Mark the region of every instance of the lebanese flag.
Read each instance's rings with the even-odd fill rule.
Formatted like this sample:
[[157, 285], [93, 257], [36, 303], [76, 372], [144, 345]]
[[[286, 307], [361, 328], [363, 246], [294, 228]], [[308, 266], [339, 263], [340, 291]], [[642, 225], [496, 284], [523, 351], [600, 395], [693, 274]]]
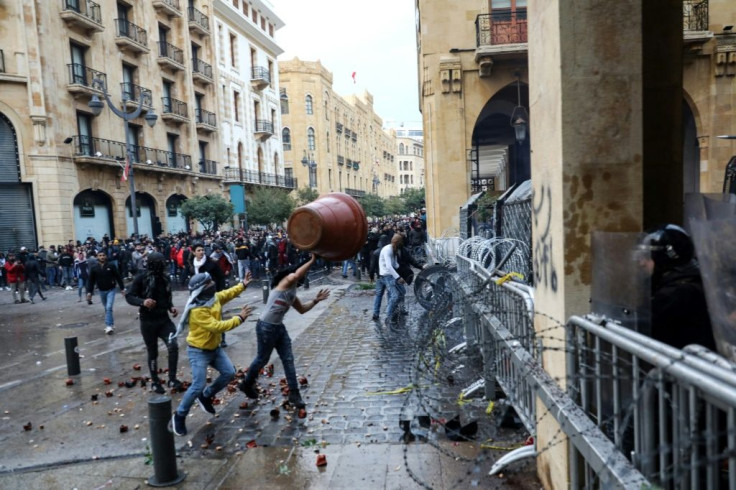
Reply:
[[121, 182], [123, 181], [127, 181], [130, 170], [130, 165], [129, 160], [126, 156], [126, 161], [121, 178]]
[[353, 80], [354, 84], [356, 84], [356, 72], [354, 71], [351, 76]]

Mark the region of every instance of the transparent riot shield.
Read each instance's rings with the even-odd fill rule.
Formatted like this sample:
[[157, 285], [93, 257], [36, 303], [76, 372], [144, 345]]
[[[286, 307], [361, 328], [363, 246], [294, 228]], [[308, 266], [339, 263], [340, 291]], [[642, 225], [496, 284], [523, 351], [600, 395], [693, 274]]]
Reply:
[[730, 219], [702, 220], [692, 219], [690, 223], [697, 258], [699, 262], [710, 316], [717, 347], [720, 354], [732, 361], [736, 361], [736, 217]]
[[639, 247], [643, 234], [638, 233], [608, 232], [596, 231], [592, 233], [592, 267], [591, 312], [620, 322], [623, 326], [647, 335], [651, 335], [651, 283], [649, 274], [640, 266], [639, 259], [642, 252]]
[[710, 194], [693, 193], [685, 195], [685, 228], [691, 232], [690, 224], [693, 220], [697, 221], [701, 221], [721, 219], [728, 219], [736, 217], [736, 195], [732, 194]]

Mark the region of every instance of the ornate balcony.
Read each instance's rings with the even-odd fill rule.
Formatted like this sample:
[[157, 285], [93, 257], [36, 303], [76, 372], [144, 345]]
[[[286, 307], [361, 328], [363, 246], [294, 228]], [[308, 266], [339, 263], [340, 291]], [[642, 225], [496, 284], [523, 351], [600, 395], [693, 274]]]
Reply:
[[169, 18], [178, 17], [182, 17], [182, 12], [180, 6], [179, 0], [153, 0], [152, 4], [155, 9], [161, 13], [168, 16]]
[[201, 60], [197, 58], [192, 58], [192, 77], [195, 82], [200, 82], [204, 84], [212, 84], [213, 82], [212, 66]]
[[476, 19], [476, 43], [475, 60], [479, 65], [480, 77], [490, 76], [493, 59], [517, 58], [526, 59], [528, 54], [527, 21], [527, 12], [525, 8], [514, 10], [501, 10], [486, 14], [480, 14]]
[[184, 54], [183, 50], [171, 44], [164, 41], [158, 41], [159, 51], [159, 57], [157, 61], [161, 67], [168, 68], [174, 71], [185, 70], [184, 59]]
[[177, 125], [189, 122], [187, 107], [187, 103], [170, 97], [162, 97], [162, 110], [161, 119], [166, 122]]
[[[73, 139], [73, 159], [77, 164], [84, 165], [92, 164], [106, 166], [121, 170], [126, 157], [126, 144], [122, 142], [109, 140], [83, 135], [75, 135]], [[132, 149], [134, 167], [136, 172], [143, 170], [158, 171], [162, 170], [185, 174], [191, 173], [192, 169], [191, 156], [184, 154], [135, 145]]]
[[363, 197], [366, 195], [366, 191], [360, 190], [355, 189], [345, 188], [343, 193], [350, 195], [351, 197], [358, 198]]
[[75, 97], [83, 96], [91, 98], [94, 94], [100, 97], [104, 96], [102, 91], [92, 86], [93, 79], [100, 79], [106, 84], [106, 74], [92, 69], [81, 64], [75, 63], [67, 64], [69, 77], [67, 86], [67, 90]]
[[274, 135], [273, 127], [273, 123], [271, 121], [259, 119], [256, 119], [255, 124], [255, 129], [254, 134], [260, 141], [264, 141]]
[[116, 29], [116, 37], [115, 41], [118, 46], [133, 53], [150, 53], [148, 45], [146, 30], [124, 19], [115, 19]]
[[196, 129], [202, 132], [209, 133], [213, 132], [217, 130], [216, 121], [216, 115], [213, 113], [200, 108], [195, 109], [195, 113]]
[[201, 36], [209, 36], [210, 32], [209, 23], [209, 17], [200, 11], [193, 7], [188, 7], [188, 23], [190, 31], [198, 34]]
[[269, 86], [271, 78], [270, 73], [267, 68], [258, 66], [252, 67], [251, 84], [252, 87], [257, 90], [261, 90]]
[[685, 45], [689, 45], [690, 50], [699, 51], [704, 43], [708, 41], [714, 37], [714, 33], [709, 30], [709, 5], [708, 0], [683, 0], [683, 40]]
[[122, 99], [127, 108], [132, 109], [136, 109], [138, 106], [138, 101], [142, 95], [144, 100], [143, 105], [143, 110], [151, 110], [153, 101], [152, 98], [152, 93], [150, 89], [140, 86], [130, 82], [123, 82], [120, 84], [121, 88], [121, 93]]
[[71, 27], [79, 29], [87, 33], [101, 32], [105, 30], [101, 20], [101, 12], [99, 4], [89, 0], [62, 0], [62, 9], [60, 13], [61, 18]]
[[297, 188], [297, 178], [289, 177], [283, 175], [267, 173], [250, 170], [243, 170], [236, 168], [225, 168], [223, 173], [225, 181], [236, 182], [247, 184], [293, 189]]

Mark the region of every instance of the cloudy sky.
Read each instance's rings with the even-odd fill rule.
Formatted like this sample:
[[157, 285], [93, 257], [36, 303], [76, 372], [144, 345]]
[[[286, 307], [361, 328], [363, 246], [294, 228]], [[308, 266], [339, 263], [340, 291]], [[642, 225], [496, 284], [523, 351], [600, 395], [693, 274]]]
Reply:
[[[313, 61], [319, 59], [326, 68], [333, 73], [333, 88], [339, 95], [360, 94], [366, 89], [374, 96], [374, 110], [388, 125], [395, 126], [402, 122], [407, 126], [421, 126], [421, 115], [418, 109], [417, 70], [414, 0], [374, 0], [370, 2], [356, 2], [349, 0], [270, 0], [275, 11], [286, 25], [275, 33], [277, 42], [285, 51], [279, 60], [288, 60], [296, 56], [303, 60]], [[350, 76], [356, 72], [355, 84]]]

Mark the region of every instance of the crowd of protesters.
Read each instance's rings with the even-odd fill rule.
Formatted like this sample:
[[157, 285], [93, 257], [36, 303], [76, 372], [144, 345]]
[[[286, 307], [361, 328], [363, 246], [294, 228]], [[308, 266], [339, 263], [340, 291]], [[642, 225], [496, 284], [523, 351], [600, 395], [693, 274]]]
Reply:
[[[44, 301], [44, 292], [54, 288], [77, 292], [77, 301], [82, 302], [92, 285], [89, 282], [90, 273], [98, 264], [98, 254], [105, 253], [107, 263], [117, 269], [124, 281], [130, 281], [139, 273], [145, 272], [147, 257], [156, 251], [166, 257], [166, 267], [172, 284], [185, 288], [190, 277], [199, 272], [201, 260], [207, 256], [209, 265], [201, 265], [212, 275], [221, 290], [245, 277], [246, 272], [250, 271], [254, 280], [271, 278], [280, 269], [297, 264], [308, 256], [292, 244], [283, 228], [276, 227], [247, 229], [204, 234], [165, 234], [155, 238], [144, 236], [123, 239], [104, 236], [98, 239], [89, 236], [84, 242], [69, 240], [67, 244], [39, 245], [36, 250], [29, 250], [25, 247], [0, 253], [0, 289], [13, 292], [15, 303], [33, 303], [37, 294]], [[358, 268], [373, 282], [377, 274], [375, 267], [371, 267], [371, 257], [382, 235], [390, 240], [394, 233], [401, 233], [405, 238], [404, 243], [415, 256], [426, 239], [426, 223], [422, 209], [413, 217], [371, 222], [366, 242], [354, 258], [346, 261], [355, 276]], [[311, 270], [331, 269], [339, 265], [318, 258]], [[347, 278], [347, 268], [343, 268], [343, 276]], [[216, 271], [211, 267], [212, 262], [218, 266]]]

